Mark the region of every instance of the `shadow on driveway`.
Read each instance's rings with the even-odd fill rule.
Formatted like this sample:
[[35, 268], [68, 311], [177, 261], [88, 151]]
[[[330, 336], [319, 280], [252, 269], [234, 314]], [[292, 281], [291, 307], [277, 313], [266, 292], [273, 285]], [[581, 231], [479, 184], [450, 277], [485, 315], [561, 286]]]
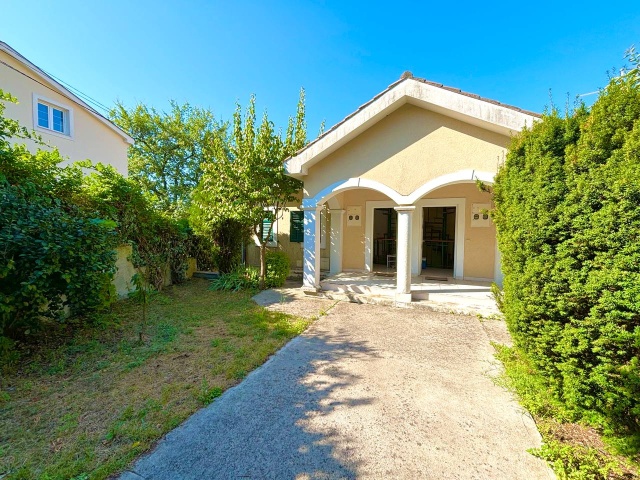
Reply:
[[[540, 445], [540, 436], [531, 417], [517, 405], [511, 394], [490, 379], [499, 370], [486, 329], [477, 318], [419, 310], [339, 303], [242, 382], [166, 436], [153, 452], [137, 461], [123, 479], [295, 479], [299, 480], [371, 478], [380, 479], [548, 479], [554, 477], [543, 461], [532, 456], [526, 450]], [[318, 306], [314, 301], [303, 306]]]
[[[235, 478], [258, 479], [355, 479], [358, 461], [347, 458], [338, 459], [334, 443], [336, 432], [329, 429], [320, 433], [311, 431], [308, 427], [309, 420], [317, 421], [337, 409], [350, 409], [369, 405], [376, 401], [374, 396], [362, 396], [332, 400], [335, 392], [359, 381], [360, 377], [351, 373], [341, 366], [341, 360], [347, 358], [359, 362], [367, 362], [378, 354], [363, 341], [355, 342], [347, 335], [325, 335], [316, 333], [312, 335], [306, 334], [293, 340], [260, 368], [250, 374], [242, 383], [226, 392], [212, 404], [198, 412], [164, 438], [151, 453], [139, 459], [120, 479], [231, 479]], [[341, 433], [339, 441], [344, 442], [345, 438]]]

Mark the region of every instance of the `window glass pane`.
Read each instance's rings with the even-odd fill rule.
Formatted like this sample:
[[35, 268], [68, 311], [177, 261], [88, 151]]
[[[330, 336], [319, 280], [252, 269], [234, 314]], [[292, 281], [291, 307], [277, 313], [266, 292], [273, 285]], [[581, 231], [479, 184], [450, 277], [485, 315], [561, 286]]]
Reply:
[[49, 117], [48, 106], [40, 103], [38, 103], [38, 123], [37, 121], [38, 126], [46, 128], [49, 128]]
[[60, 110], [54, 108], [52, 109], [53, 113], [53, 130], [63, 133], [64, 133], [64, 112]]

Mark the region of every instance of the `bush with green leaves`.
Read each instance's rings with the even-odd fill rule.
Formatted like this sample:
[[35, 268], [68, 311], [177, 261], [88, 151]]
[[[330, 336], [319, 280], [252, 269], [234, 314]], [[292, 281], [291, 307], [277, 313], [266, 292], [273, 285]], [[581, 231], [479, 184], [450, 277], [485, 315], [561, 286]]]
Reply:
[[[115, 270], [115, 247], [120, 244], [131, 244], [133, 249], [132, 261], [136, 267], [144, 267], [146, 279], [156, 289], [162, 289], [166, 268], [170, 267], [172, 282], [184, 280], [189, 256], [198, 250], [203, 256], [206, 249], [193, 233], [186, 221], [177, 221], [154, 208], [154, 202], [144, 194], [135, 182], [124, 177], [112, 167], [86, 161], [63, 167], [59, 166], [63, 159], [56, 149], [50, 150], [33, 134], [11, 119], [4, 117], [4, 102], [16, 100], [0, 89], [0, 335], [23, 339], [54, 320], [62, 321], [79, 316], [89, 318], [93, 312], [107, 306], [115, 298], [111, 280]], [[31, 138], [41, 147], [35, 154], [25, 146], [10, 143], [10, 138]]]
[[555, 110], [514, 138], [504, 167], [498, 173], [494, 187], [495, 217], [504, 273], [503, 311], [517, 346], [546, 380], [550, 391], [576, 419], [582, 419], [611, 431], [638, 437], [640, 430], [640, 181], [640, 86], [637, 66], [631, 71], [610, 81], [590, 110], [583, 106], [562, 118]]
[[[234, 268], [231, 272], [221, 274], [219, 278], [213, 280], [211, 284], [211, 290], [217, 290], [237, 291], [244, 290], [254, 290], [259, 288], [259, 271], [257, 267], [240, 265]], [[290, 271], [290, 264], [289, 259], [285, 253], [280, 251], [269, 251], [266, 256], [267, 268], [267, 272], [265, 284], [266, 288], [275, 288], [283, 286]]]
[[46, 196], [26, 186], [12, 186], [4, 182], [0, 187], [0, 239], [1, 251], [0, 282], [2, 322], [0, 326], [2, 334], [12, 337], [36, 333], [46, 320], [63, 320], [68, 312], [70, 316], [86, 316], [110, 303], [112, 296], [111, 278], [115, 270], [115, 236], [113, 230], [114, 224], [103, 220], [87, 218], [78, 210]]
[[[23, 339], [35, 334], [52, 322], [61, 322], [71, 316], [86, 317], [109, 305], [113, 297], [112, 276], [115, 270], [115, 223], [88, 214], [70, 200], [82, 182], [81, 169], [72, 167], [64, 169], [56, 166], [63, 160], [56, 150], [31, 153], [24, 145], [11, 145], [8, 140], [12, 133], [20, 132], [16, 123], [2, 116], [4, 105], [0, 103], [0, 219], [0, 336]], [[0, 91], [0, 99], [11, 102], [10, 97]]]
[[288, 257], [283, 251], [276, 250], [266, 252], [266, 266], [267, 270], [265, 283], [267, 288], [279, 287], [283, 286], [290, 271], [290, 262]]
[[242, 266], [235, 267], [231, 272], [222, 274], [211, 282], [210, 289], [214, 291], [229, 291], [254, 290], [258, 288], [259, 282], [259, 270], [255, 267], [240, 265]]
[[170, 267], [172, 281], [178, 283], [184, 280], [191, 243], [190, 239], [193, 235], [186, 221], [177, 221], [154, 209], [151, 201], [134, 181], [124, 177], [111, 166], [98, 164], [93, 166], [90, 162], [78, 162], [89, 174], [84, 176], [82, 183], [73, 200], [86, 211], [117, 223], [118, 240], [120, 244], [130, 244], [133, 250], [132, 261], [135, 267], [145, 267], [145, 275], [152, 286], [159, 291], [163, 288], [166, 268]]

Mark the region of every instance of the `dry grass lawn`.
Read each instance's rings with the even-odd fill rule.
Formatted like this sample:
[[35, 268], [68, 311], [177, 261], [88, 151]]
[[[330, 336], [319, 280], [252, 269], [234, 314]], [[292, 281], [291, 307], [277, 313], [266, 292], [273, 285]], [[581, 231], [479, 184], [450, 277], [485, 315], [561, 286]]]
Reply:
[[138, 342], [142, 306], [130, 300], [118, 302], [111, 313], [101, 318], [100, 323], [56, 344], [41, 347], [24, 358], [17, 368], [2, 379], [0, 399], [0, 479], [42, 478], [47, 479], [100, 479], [122, 470], [137, 456], [148, 449], [164, 434], [175, 427], [198, 409], [210, 403], [226, 389], [236, 384], [288, 341], [306, 328], [308, 320], [268, 311], [253, 304], [248, 293], [210, 292], [205, 280], [193, 280], [184, 285], [169, 288], [151, 300], [144, 344]]

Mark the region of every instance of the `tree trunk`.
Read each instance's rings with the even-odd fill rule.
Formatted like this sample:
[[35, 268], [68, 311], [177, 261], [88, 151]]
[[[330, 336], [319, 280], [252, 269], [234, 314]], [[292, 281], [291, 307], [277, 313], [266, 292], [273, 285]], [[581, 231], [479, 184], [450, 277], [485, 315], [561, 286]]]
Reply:
[[260, 268], [259, 287], [260, 291], [265, 289], [266, 269], [266, 242], [262, 242], [260, 245]]

